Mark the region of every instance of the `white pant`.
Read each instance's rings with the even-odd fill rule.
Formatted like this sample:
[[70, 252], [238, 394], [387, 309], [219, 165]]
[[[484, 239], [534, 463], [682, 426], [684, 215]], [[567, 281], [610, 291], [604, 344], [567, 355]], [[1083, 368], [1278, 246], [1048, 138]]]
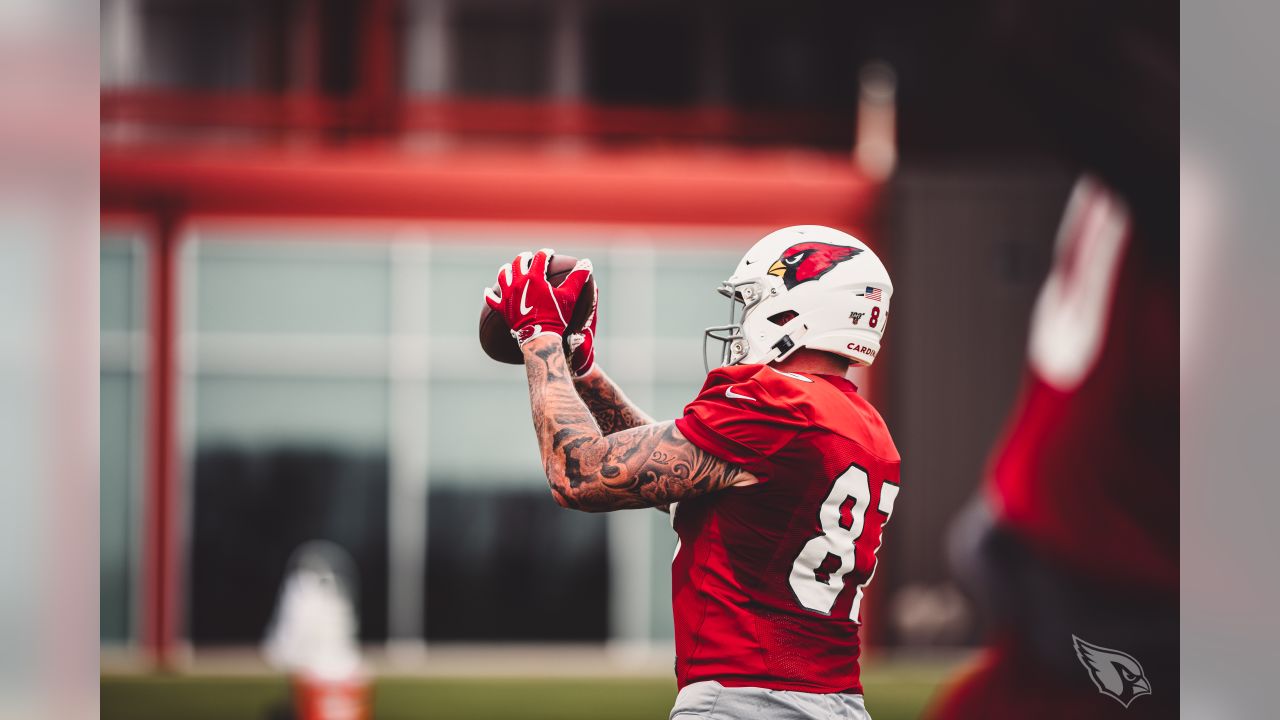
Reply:
[[704, 681], [690, 684], [680, 690], [668, 720], [870, 720], [861, 695], [844, 693], [822, 694], [748, 687], [726, 687], [715, 681]]

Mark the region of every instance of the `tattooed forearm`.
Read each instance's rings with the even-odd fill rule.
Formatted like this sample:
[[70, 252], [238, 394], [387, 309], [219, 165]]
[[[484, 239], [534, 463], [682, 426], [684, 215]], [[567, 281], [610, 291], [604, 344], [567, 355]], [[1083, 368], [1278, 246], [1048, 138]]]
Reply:
[[598, 366], [586, 376], [574, 380], [575, 388], [596, 421], [602, 433], [606, 435], [640, 426], [653, 424], [654, 420], [631, 402], [617, 385], [598, 367]]
[[684, 438], [672, 422], [646, 424], [606, 435], [574, 388], [563, 354], [554, 338], [538, 338], [526, 344], [524, 353], [534, 422], [546, 474], [555, 499], [563, 506], [588, 511], [596, 511], [659, 506], [738, 484], [755, 482], [754, 476], [701, 450]]

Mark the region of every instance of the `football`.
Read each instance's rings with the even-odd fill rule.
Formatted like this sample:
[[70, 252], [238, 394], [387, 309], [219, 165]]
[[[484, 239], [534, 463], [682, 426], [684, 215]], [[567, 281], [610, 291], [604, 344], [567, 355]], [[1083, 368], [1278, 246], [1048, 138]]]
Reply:
[[[523, 364], [523, 356], [504, 319], [490, 308], [483, 300], [479, 323], [479, 336], [481, 347], [489, 357], [500, 362], [511, 364]], [[588, 279], [579, 297], [567, 327], [568, 333], [574, 333], [584, 327], [591, 309], [591, 300], [595, 291], [595, 281], [593, 277]], [[552, 286], [559, 286], [578, 262], [578, 258], [565, 255], [553, 255], [548, 263], [547, 278]]]

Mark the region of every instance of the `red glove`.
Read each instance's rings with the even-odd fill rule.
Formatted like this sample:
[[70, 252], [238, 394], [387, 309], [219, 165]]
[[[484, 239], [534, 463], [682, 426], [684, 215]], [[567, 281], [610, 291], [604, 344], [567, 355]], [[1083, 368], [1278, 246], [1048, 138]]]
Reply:
[[559, 287], [552, 287], [546, 277], [547, 264], [554, 251], [550, 249], [543, 249], [535, 253], [525, 252], [516, 257], [511, 264], [500, 266], [496, 288], [485, 288], [485, 299], [491, 309], [503, 317], [517, 342], [522, 345], [534, 338], [546, 335], [564, 336], [567, 323], [581, 290], [592, 271], [591, 261], [583, 258], [565, 278]]
[[593, 287], [594, 291], [590, 313], [584, 326], [580, 332], [571, 334], [566, 338], [566, 343], [570, 352], [569, 361], [570, 368], [574, 377], [582, 377], [589, 373], [594, 365], [594, 341], [598, 320], [598, 284]]

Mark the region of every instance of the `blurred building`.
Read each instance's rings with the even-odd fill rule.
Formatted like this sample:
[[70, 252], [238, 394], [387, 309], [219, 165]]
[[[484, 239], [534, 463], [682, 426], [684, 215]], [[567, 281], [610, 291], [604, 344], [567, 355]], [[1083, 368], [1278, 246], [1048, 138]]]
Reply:
[[[639, 403], [658, 417], [674, 417], [702, 384], [701, 329], [724, 320], [714, 288], [753, 240], [775, 227], [803, 222], [841, 226], [883, 249], [900, 292], [884, 367], [869, 383], [903, 446], [908, 497], [894, 523], [869, 608], [905, 587], [910, 598], [948, 581], [941, 545], [946, 523], [973, 487], [1016, 380], [1026, 319], [1067, 185], [1059, 171], [1034, 159], [1035, 137], [1003, 105], [967, 54], [946, 65], [924, 59], [965, 45], [946, 15], [852, 3], [695, 3], [606, 0], [104, 0], [102, 6], [102, 643], [144, 648], [163, 661], [177, 648], [256, 644], [267, 624], [288, 556], [302, 542], [321, 537], [343, 545], [360, 566], [361, 634], [367, 642], [606, 641], [667, 651], [671, 632], [668, 566], [676, 542], [663, 514], [642, 510], [599, 516], [564, 512], [549, 500], [528, 421], [523, 372], [488, 361], [474, 339], [479, 292], [501, 262], [523, 249], [546, 246], [594, 259], [603, 292], [601, 361]], [[893, 147], [893, 99], [860, 90], [860, 72], [886, 57], [903, 78], [899, 112], [904, 164], [889, 185], [854, 149], [872, 138]], [[957, 291], [985, 309], [987, 322], [974, 332], [955, 300]], [[926, 628], [921, 636], [958, 643], [974, 636], [964, 620], [958, 632]], [[914, 638], [912, 626], [894, 630], [885, 611], [877, 641]], [[924, 25], [904, 44], [904, 26]]]

